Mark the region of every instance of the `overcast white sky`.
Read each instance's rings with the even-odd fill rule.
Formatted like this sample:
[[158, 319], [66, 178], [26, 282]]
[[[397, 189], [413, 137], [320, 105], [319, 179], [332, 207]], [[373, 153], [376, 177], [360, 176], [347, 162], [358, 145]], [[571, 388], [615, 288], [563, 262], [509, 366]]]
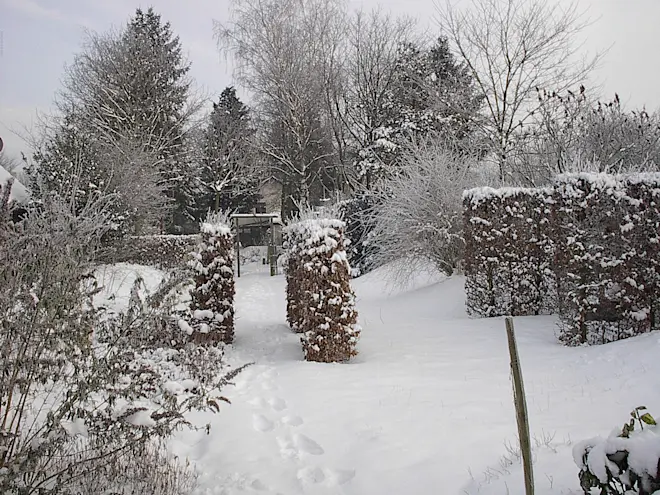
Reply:
[[[37, 111], [48, 111], [53, 95], [58, 89], [63, 67], [79, 49], [85, 29], [100, 31], [123, 24], [134, 12], [137, 7], [154, 7], [178, 34], [192, 64], [191, 74], [205, 92], [216, 97], [232, 80], [231, 71], [224, 59], [219, 56], [212, 35], [212, 20], [228, 20], [228, 0], [153, 0], [144, 2], [140, 0], [0, 0], [0, 135], [5, 142], [6, 151], [13, 156], [28, 149], [26, 144], [11, 131], [30, 125]], [[660, 33], [660, 0], [578, 0], [581, 8], [586, 9], [593, 23], [585, 32], [586, 42], [585, 49], [592, 52], [610, 48], [596, 75], [606, 96], [611, 97], [616, 91], [628, 107], [646, 106], [650, 111], [660, 107]], [[357, 7], [373, 8], [380, 5], [383, 9], [418, 17], [431, 29], [437, 28], [432, 20], [435, 11], [434, 0], [350, 0]]]

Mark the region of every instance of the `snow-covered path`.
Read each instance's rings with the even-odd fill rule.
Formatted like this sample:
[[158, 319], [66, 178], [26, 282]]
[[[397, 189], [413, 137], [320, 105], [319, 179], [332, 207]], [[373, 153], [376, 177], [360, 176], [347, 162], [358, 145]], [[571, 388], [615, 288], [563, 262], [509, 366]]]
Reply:
[[[304, 363], [298, 337], [290, 332], [285, 319], [285, 277], [271, 277], [256, 264], [237, 283], [237, 324], [235, 345], [227, 354], [232, 364], [256, 362], [236, 379], [236, 385], [226, 391], [233, 404], [214, 416], [199, 416], [199, 422], [211, 421], [211, 435], [186, 433], [175, 441], [174, 451], [195, 461], [206, 493], [319, 494], [383, 495], [396, 494], [522, 493], [518, 461], [508, 455], [506, 444], [515, 444], [516, 436], [504, 326], [502, 319], [471, 320], [464, 314], [463, 280], [459, 277], [422, 285], [418, 288], [389, 295], [377, 273], [354, 280], [363, 331], [358, 357], [349, 364]], [[516, 318], [533, 434], [537, 441], [537, 494], [580, 493], [569, 441], [606, 433], [625, 420], [630, 410], [641, 403], [657, 410], [660, 405], [657, 356], [660, 349], [660, 336], [655, 334], [603, 347], [568, 349], [556, 344], [552, 317]]]

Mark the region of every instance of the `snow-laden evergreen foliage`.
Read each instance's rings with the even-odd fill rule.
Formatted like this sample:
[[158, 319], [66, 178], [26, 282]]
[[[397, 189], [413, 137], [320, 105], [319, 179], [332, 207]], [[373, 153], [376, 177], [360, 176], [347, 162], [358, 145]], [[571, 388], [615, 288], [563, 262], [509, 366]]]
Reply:
[[47, 138], [43, 147], [34, 154], [34, 162], [28, 169], [29, 186], [34, 200], [38, 201], [53, 193], [72, 203], [76, 212], [81, 213], [89, 203], [104, 195], [112, 199], [111, 228], [106, 236], [116, 238], [128, 235], [147, 233], [155, 228], [167, 208], [158, 172], [154, 167], [158, 161], [154, 156], [143, 151], [137, 142], [118, 138], [114, 143], [109, 143], [96, 133], [90, 131], [76, 114], [67, 114]]
[[189, 264], [194, 273], [195, 287], [191, 290], [190, 321], [180, 320], [179, 325], [181, 329], [190, 335], [193, 340], [202, 343], [232, 343], [234, 335], [234, 302], [235, 288], [233, 268], [234, 253], [233, 248], [233, 236], [227, 216], [222, 213], [209, 215], [201, 225], [201, 241]]
[[481, 100], [474, 88], [472, 78], [464, 66], [457, 61], [449, 50], [447, 39], [440, 37], [428, 48], [413, 42], [400, 43], [394, 63], [392, 81], [382, 95], [379, 124], [371, 132], [367, 143], [359, 150], [358, 173], [365, 178], [367, 188], [372, 188], [382, 179], [391, 177], [400, 173], [401, 159], [410, 141], [427, 137], [432, 134], [438, 135], [452, 149], [459, 152], [474, 151], [476, 125], [474, 119]]
[[213, 103], [213, 109], [209, 117], [209, 122], [202, 139], [202, 169], [200, 178], [201, 192], [196, 198], [196, 210], [205, 212], [209, 210], [218, 211], [240, 210], [242, 212], [250, 212], [257, 202], [259, 181], [255, 171], [255, 163], [257, 155], [252, 148], [255, 130], [251, 121], [249, 108], [239, 100], [234, 87], [228, 87], [222, 92], [217, 103]]
[[[132, 149], [137, 158], [131, 160], [121, 156], [115, 159], [130, 162], [131, 167], [126, 167], [112, 175], [114, 182], [129, 174], [134, 177], [141, 172], [156, 177], [155, 184], [137, 178], [133, 182], [141, 187], [131, 192], [135, 198], [144, 198], [142, 204], [146, 210], [154, 195], [154, 185], [162, 198], [155, 201], [160, 206], [167, 202], [170, 209], [155, 208], [158, 218], [156, 224], [171, 233], [181, 233], [190, 222], [189, 213], [193, 192], [193, 165], [190, 159], [187, 138], [188, 127], [197, 106], [190, 93], [191, 81], [188, 77], [189, 65], [185, 60], [180, 42], [169, 25], [151, 8], [147, 10], [138, 9], [128, 23], [119, 30], [100, 34], [89, 33], [83, 48], [66, 71], [62, 89], [55, 103], [60, 115], [68, 120], [55, 126], [63, 130], [54, 132], [55, 136], [46, 136], [46, 162], [53, 162], [49, 170], [40, 173], [44, 160], [37, 157], [37, 172], [47, 176], [63, 164], [64, 175], [83, 178], [89, 175], [95, 188], [108, 188], [108, 172], [98, 178], [99, 150]], [[92, 149], [88, 146], [81, 152], [80, 146], [60, 146], [58, 135], [67, 132], [70, 124], [74, 124], [77, 138], [83, 137], [94, 145]], [[78, 188], [86, 191], [87, 183], [83, 179]], [[48, 152], [52, 140], [55, 153]], [[81, 173], [71, 173], [72, 166]]]
[[543, 189], [475, 189], [464, 193], [465, 225], [468, 247], [466, 254], [466, 277], [467, 307], [472, 314], [483, 316], [536, 314], [555, 310], [560, 316], [560, 340], [568, 345], [607, 343], [643, 333], [658, 328], [658, 246], [660, 174], [641, 174], [616, 176], [603, 173], [576, 173], [558, 176], [551, 187]]
[[349, 359], [357, 354], [356, 346], [360, 333], [355, 305], [355, 295], [350, 286], [350, 269], [344, 247], [344, 222], [333, 218], [299, 218], [297, 222], [287, 225], [284, 230], [287, 250], [287, 318], [292, 329], [301, 334], [301, 340], [306, 361], [341, 362]]

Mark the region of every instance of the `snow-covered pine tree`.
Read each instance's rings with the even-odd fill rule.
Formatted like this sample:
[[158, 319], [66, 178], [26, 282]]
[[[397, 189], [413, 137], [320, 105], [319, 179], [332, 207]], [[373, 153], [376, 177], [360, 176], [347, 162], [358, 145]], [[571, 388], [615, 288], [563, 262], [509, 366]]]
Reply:
[[193, 340], [199, 343], [232, 343], [234, 335], [234, 302], [235, 288], [233, 270], [233, 237], [227, 216], [223, 212], [211, 213], [201, 225], [201, 241], [189, 264], [194, 272], [195, 287], [190, 291], [191, 299], [190, 305], [192, 324], [180, 319], [179, 326], [190, 335]]
[[255, 155], [251, 148], [251, 141], [255, 132], [250, 121], [250, 109], [237, 97], [235, 87], [227, 87], [221, 94], [217, 103], [213, 103], [213, 107], [202, 141], [202, 162], [201, 183], [202, 191], [197, 198], [199, 211], [228, 211], [237, 209], [247, 213], [255, 206], [258, 199], [259, 180], [255, 172]]
[[198, 106], [191, 104], [191, 82], [188, 76], [189, 65], [184, 58], [179, 38], [175, 36], [169, 23], [163, 22], [160, 16], [151, 8], [145, 11], [138, 9], [132, 19], [120, 31], [89, 35], [84, 47], [67, 71], [58, 106], [73, 109], [87, 132], [110, 144], [125, 141], [156, 158], [153, 163], [140, 165], [154, 167], [160, 173], [160, 184], [173, 205], [173, 211], [161, 220], [168, 232], [180, 232], [190, 223], [188, 212], [192, 195], [193, 174], [186, 144], [187, 125]]
[[54, 192], [64, 197], [71, 195], [75, 198], [74, 208], [76, 212], [80, 212], [94, 191], [100, 188], [104, 188], [107, 177], [103, 177], [93, 145], [92, 138], [77, 125], [73, 115], [65, 115], [58, 127], [46, 141], [42, 149], [36, 151], [33, 156], [34, 160], [27, 169], [28, 183], [34, 199], [39, 200], [45, 193]]
[[128, 72], [129, 79], [121, 82], [130, 88], [128, 97], [125, 103], [129, 104], [129, 116], [136, 135], [141, 136], [150, 151], [155, 152], [160, 160], [159, 168], [168, 197], [174, 201], [174, 210], [167, 229], [171, 232], [183, 231], [191, 219], [190, 212], [192, 187], [193, 183], [185, 148], [185, 132], [190, 109], [185, 107], [190, 96], [191, 82], [187, 75], [191, 66], [184, 59], [179, 37], [174, 35], [170, 23], [162, 21], [161, 17], [151, 7], [145, 11], [138, 9], [125, 30], [122, 40], [127, 47], [132, 62]]

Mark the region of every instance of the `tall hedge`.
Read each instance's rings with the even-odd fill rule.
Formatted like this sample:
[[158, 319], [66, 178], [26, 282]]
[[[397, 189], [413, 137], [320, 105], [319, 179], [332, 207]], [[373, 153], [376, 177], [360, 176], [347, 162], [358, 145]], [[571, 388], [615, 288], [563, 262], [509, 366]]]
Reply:
[[549, 233], [549, 207], [546, 190], [514, 188], [477, 188], [465, 192], [463, 196], [464, 207], [465, 263], [467, 306], [470, 315], [485, 317], [507, 315], [534, 315], [551, 313], [555, 305], [555, 284], [551, 269], [553, 248]]
[[304, 354], [306, 361], [331, 362], [346, 361], [357, 354], [356, 346], [360, 333], [355, 305], [355, 295], [350, 285], [350, 269], [344, 246], [344, 222], [336, 219], [315, 218], [300, 221], [289, 225], [284, 229], [287, 252], [287, 318], [292, 329], [300, 334]]
[[470, 314], [478, 316], [523, 315], [556, 312], [559, 316], [560, 340], [569, 345], [606, 343], [642, 333], [658, 328], [660, 308], [657, 295], [660, 284], [659, 238], [660, 216], [658, 207], [660, 195], [660, 174], [651, 174], [619, 176], [581, 173], [560, 175], [548, 189], [473, 189], [464, 193], [467, 307]]

